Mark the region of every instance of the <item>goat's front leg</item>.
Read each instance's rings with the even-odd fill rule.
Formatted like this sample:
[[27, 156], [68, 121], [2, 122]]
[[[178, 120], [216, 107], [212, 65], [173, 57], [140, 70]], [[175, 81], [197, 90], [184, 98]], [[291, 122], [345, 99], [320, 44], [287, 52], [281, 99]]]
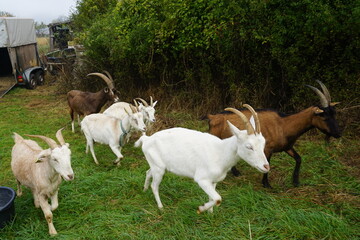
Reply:
[[290, 156], [296, 161], [294, 170], [293, 175], [293, 184], [295, 187], [299, 186], [300, 182], [299, 181], [299, 173], [301, 165], [301, 158], [299, 154], [292, 148], [286, 151], [286, 153]]
[[57, 209], [59, 205], [58, 202], [58, 188], [51, 197], [51, 210], [53, 211]]
[[121, 147], [118, 145], [110, 145], [111, 150], [112, 150], [117, 157], [117, 158], [114, 162], [114, 164], [119, 165], [120, 163], [121, 158], [123, 158], [123, 155], [121, 153]]
[[80, 115], [79, 114], [77, 115], [78, 119], [78, 125], [81, 126]]
[[22, 190], [20, 181], [17, 180], [17, 196], [20, 196], [18, 197], [22, 196]]
[[221, 196], [216, 192], [215, 188], [216, 184], [214, 184], [207, 180], [200, 180], [202, 181], [197, 181], [197, 182], [202, 189], [208, 194], [210, 201], [206, 203], [202, 206], [199, 206], [197, 212], [199, 214], [207, 210], [209, 210], [215, 205], [220, 205], [222, 200]]
[[74, 111], [71, 107], [70, 109], [70, 113], [71, 121], [72, 132], [75, 133], [74, 122]]
[[[268, 173], [264, 173], [263, 176], [262, 181], [263, 187], [268, 188], [272, 188], [269, 182], [268, 177]], [[272, 155], [272, 153], [269, 153], [269, 150], [268, 152], [266, 148], [265, 151], [264, 151], [267, 158], [269, 164], [270, 164], [270, 160]]]
[[50, 204], [49, 205], [47, 196], [41, 195], [40, 194], [39, 199], [40, 205], [45, 217], [46, 221], [48, 222], [49, 234], [52, 235], [56, 235], [57, 233], [57, 232], [53, 224], [53, 213], [52, 215]]

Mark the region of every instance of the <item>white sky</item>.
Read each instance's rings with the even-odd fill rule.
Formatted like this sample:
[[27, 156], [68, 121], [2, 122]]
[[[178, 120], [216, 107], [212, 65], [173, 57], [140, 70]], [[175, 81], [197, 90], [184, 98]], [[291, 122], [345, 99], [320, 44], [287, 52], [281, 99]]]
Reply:
[[0, 0], [0, 11], [4, 11], [10, 13], [16, 17], [23, 18], [33, 18], [36, 22], [41, 23], [49, 24], [54, 20], [60, 17], [68, 17], [71, 12], [75, 11], [76, 4], [76, 0]]

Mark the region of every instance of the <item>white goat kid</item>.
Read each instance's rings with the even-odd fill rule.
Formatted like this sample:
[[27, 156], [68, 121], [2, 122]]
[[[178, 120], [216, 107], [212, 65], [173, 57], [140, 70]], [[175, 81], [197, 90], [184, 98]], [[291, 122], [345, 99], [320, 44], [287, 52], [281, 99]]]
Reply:
[[109, 145], [111, 149], [117, 157], [113, 164], [120, 164], [120, 159], [124, 157], [121, 153], [122, 146], [127, 142], [129, 133], [132, 131], [139, 131], [144, 132], [146, 131], [146, 127], [143, 121], [143, 115], [138, 109], [131, 105], [131, 112], [133, 113], [128, 113], [122, 120], [114, 117], [103, 114], [92, 114], [87, 116], [82, 120], [81, 124], [81, 128], [86, 138], [87, 142], [86, 149], [86, 153], [88, 153], [89, 146], [94, 160], [96, 164], [99, 164], [94, 152], [94, 147], [93, 145], [94, 141], [103, 144]]
[[269, 171], [270, 167], [264, 153], [265, 140], [260, 131], [260, 127], [257, 115], [249, 105], [244, 105], [253, 111], [253, 115], [256, 120], [256, 132], [245, 116], [236, 109], [228, 108], [226, 110], [232, 111], [241, 117], [247, 126], [247, 130], [240, 131], [228, 121], [233, 136], [222, 140], [210, 134], [183, 128], [173, 128], [157, 132], [151, 136], [142, 136], [135, 144], [136, 147], [142, 146], [142, 150], [149, 164], [150, 168], [147, 172], [144, 187], [144, 191], [148, 189], [151, 177], [152, 179], [151, 187], [158, 206], [161, 210], [163, 206], [159, 196], [159, 185], [166, 170], [180, 176], [185, 176], [193, 179], [209, 195], [209, 201], [202, 206], [198, 206], [198, 213], [206, 211], [213, 212], [213, 205], [219, 205], [222, 199], [216, 190], [216, 184], [224, 179], [228, 171], [241, 159], [245, 160], [249, 164], [264, 174]]
[[[153, 102], [153, 100], [151, 96], [150, 97], [150, 105], [144, 100], [141, 98], [136, 98], [134, 101], [136, 106], [143, 114], [144, 122], [147, 126], [151, 123], [155, 122], [155, 106], [157, 103], [157, 101]], [[131, 107], [130, 109], [131, 104], [126, 102], [118, 102], [113, 104], [102, 113], [107, 115], [122, 119], [127, 115], [127, 111], [131, 111]], [[136, 100], [142, 101], [139, 105]]]
[[[66, 181], [73, 180], [74, 174], [71, 165], [71, 152], [68, 143], [65, 143], [60, 129], [57, 131], [56, 136], [60, 144], [59, 146], [53, 139], [44, 136], [34, 135], [27, 135], [27, 136], [40, 138], [46, 142], [51, 148], [44, 150], [33, 140], [26, 140], [18, 134], [14, 132], [14, 138], [15, 144], [12, 149], [12, 158], [11, 165], [13, 173], [17, 180], [18, 187], [17, 192], [18, 197], [22, 195], [21, 184], [31, 189], [34, 199], [34, 203], [37, 208], [40, 206], [48, 223], [49, 232], [52, 236], [57, 234], [56, 230], [53, 224], [53, 217], [52, 213], [58, 206], [58, 192], [62, 176]], [[49, 197], [51, 201], [51, 206], [48, 201]]]

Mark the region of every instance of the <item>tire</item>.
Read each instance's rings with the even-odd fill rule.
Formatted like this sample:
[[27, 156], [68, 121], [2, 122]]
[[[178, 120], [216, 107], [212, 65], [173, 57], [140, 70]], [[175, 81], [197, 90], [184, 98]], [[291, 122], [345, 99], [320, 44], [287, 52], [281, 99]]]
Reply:
[[32, 73], [30, 75], [29, 81], [27, 82], [27, 86], [25, 86], [29, 89], [35, 89], [37, 86], [37, 81], [35, 77], [35, 75], [36, 74]]
[[42, 86], [40, 85], [44, 85], [45, 82], [44, 73], [41, 71], [39, 71], [35, 73], [35, 77], [37, 84], [37, 85]]

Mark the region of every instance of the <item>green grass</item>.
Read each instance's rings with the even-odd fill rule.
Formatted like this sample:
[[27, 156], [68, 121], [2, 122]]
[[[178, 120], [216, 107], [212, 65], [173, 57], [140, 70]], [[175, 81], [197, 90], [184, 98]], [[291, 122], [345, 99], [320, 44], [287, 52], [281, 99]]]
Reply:
[[[216, 188], [223, 198], [222, 204], [214, 209], [214, 214], [204, 213], [199, 216], [196, 212], [197, 207], [207, 201], [207, 196], [193, 181], [170, 174], [166, 174], [160, 188], [160, 193], [164, 206], [163, 212], [158, 210], [154, 197], [150, 189], [146, 192], [142, 191], [145, 174], [148, 167], [141, 150], [133, 147], [134, 138], [123, 150], [124, 158], [118, 168], [111, 163], [116, 158], [107, 145], [95, 145], [95, 149], [100, 165], [96, 166], [90, 154], [85, 155], [85, 139], [77, 126], [75, 135], [71, 132], [70, 123], [65, 96], [54, 94], [54, 86], [43, 86], [33, 91], [20, 88], [15, 88], [0, 101], [0, 185], [16, 188], [16, 183], [10, 168], [12, 141], [12, 132], [22, 134], [38, 134], [54, 137], [56, 130], [67, 125], [63, 134], [72, 151], [72, 164], [76, 179], [71, 182], [63, 182], [60, 188], [59, 197], [60, 206], [54, 213], [54, 224], [58, 232], [57, 237], [49, 237], [47, 225], [41, 210], [34, 207], [31, 192], [26, 188], [22, 197], [16, 197], [16, 216], [13, 222], [0, 231], [0, 239], [172, 239], [358, 239], [360, 231], [360, 184], [357, 167], [350, 164], [345, 159], [358, 157], [359, 142], [345, 137], [334, 141], [328, 146], [316, 137], [302, 137], [295, 147], [304, 159], [300, 176], [301, 186], [295, 189], [291, 184], [291, 176], [295, 162], [285, 154], [276, 154], [272, 157], [270, 179], [274, 189], [263, 189], [260, 183], [262, 175], [242, 162], [237, 165], [243, 174], [239, 178], [230, 175]], [[206, 122], [198, 120], [189, 113], [177, 112], [164, 113], [160, 110], [167, 104], [160, 101], [158, 116], [169, 124], [174, 123], [178, 126], [190, 127], [204, 131], [208, 128]], [[47, 146], [39, 141], [42, 146]]]

